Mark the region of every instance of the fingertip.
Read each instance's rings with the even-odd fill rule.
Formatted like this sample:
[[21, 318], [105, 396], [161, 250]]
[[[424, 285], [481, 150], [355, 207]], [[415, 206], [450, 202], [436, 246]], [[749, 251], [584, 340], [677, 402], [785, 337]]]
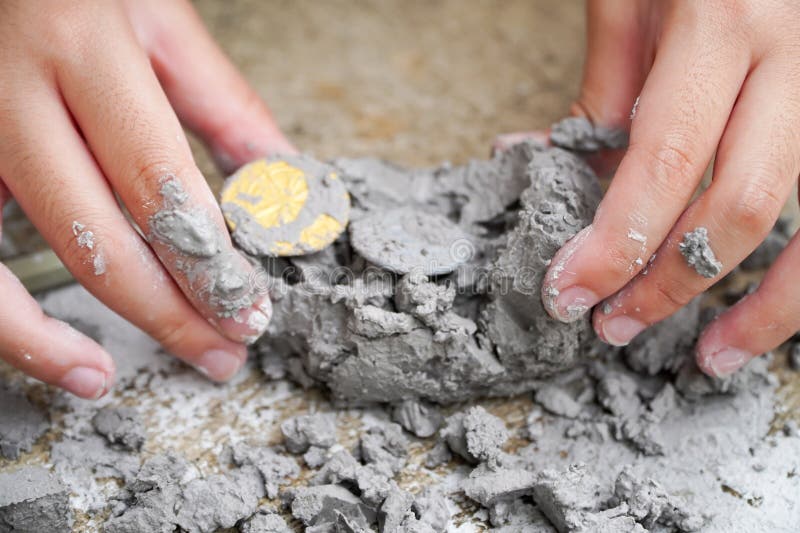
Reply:
[[708, 327], [703, 333], [697, 343], [695, 350], [695, 358], [698, 368], [705, 374], [711, 377], [718, 378], [728, 377], [746, 365], [755, 355], [744, 349], [729, 345], [720, 330], [720, 325], [716, 323]]
[[95, 367], [83, 366], [76, 366], [66, 371], [56, 385], [80, 398], [91, 400], [96, 400], [107, 394], [110, 390], [114, 381], [114, 371], [101, 369]]
[[210, 379], [216, 382], [221, 383], [228, 381], [236, 375], [245, 364], [247, 357], [247, 351], [246, 347], [240, 344], [230, 343], [230, 345], [220, 348], [214, 348], [207, 351], [200, 356], [193, 364], [196, 370]]

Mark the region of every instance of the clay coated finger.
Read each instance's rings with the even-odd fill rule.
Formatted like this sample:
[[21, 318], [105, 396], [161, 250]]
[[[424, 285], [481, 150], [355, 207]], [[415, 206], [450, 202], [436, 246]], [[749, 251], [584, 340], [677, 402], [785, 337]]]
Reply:
[[774, 97], [776, 89], [785, 95], [780, 101], [791, 101], [794, 87], [776, 87], [776, 68], [765, 62], [757, 68], [747, 81], [734, 110], [717, 154], [714, 179], [709, 187], [684, 213], [645, 271], [603, 306], [595, 311], [594, 322], [597, 333], [610, 344], [624, 345], [646, 327], [667, 317], [713, 284], [747, 257], [769, 233], [789, 195], [800, 171], [800, 130], [795, 126], [800, 117], [776, 106], [766, 109], [762, 104], [767, 95]]
[[[179, 357], [216, 380], [226, 380], [241, 367], [246, 357], [246, 348], [223, 337], [191, 306], [147, 244], [134, 230], [122, 214], [109, 187], [71, 123], [62, 105], [57, 100], [46, 100], [34, 107], [30, 106], [17, 116], [5, 116], [4, 131], [22, 141], [16, 143], [13, 153], [0, 150], [0, 165], [6, 176], [15, 168], [18, 173], [8, 180], [20, 205], [76, 279], [107, 305], [162, 343], [167, 351]], [[27, 112], [50, 117], [46, 124], [24, 120]], [[47, 135], [52, 139], [46, 144], [36, 142]]]
[[268, 298], [253, 281], [254, 269], [245, 258], [234, 250], [218, 205], [202, 175], [196, 167], [182, 129], [151, 68], [147, 57], [135, 41], [132, 30], [120, 11], [119, 19], [106, 24], [131, 37], [98, 42], [97, 51], [90, 51], [86, 61], [92, 65], [56, 65], [58, 82], [65, 99], [103, 172], [143, 232], [162, 263], [193, 305], [227, 337], [238, 342], [252, 342], [265, 331], [269, 320]]
[[96, 343], [67, 324], [44, 315], [36, 302], [5, 266], [0, 264], [0, 325], [0, 358], [29, 375], [46, 383], [57, 386], [79, 397], [87, 399], [97, 399], [107, 393], [114, 381], [114, 364], [112, 358]]
[[602, 299], [616, 292], [645, 267], [647, 260], [663, 241], [685, 208], [697, 186], [720, 138], [748, 68], [748, 56], [740, 58], [738, 48], [734, 46], [710, 53], [706, 51], [705, 36], [691, 25], [678, 27], [668, 34], [645, 85], [632, 126], [630, 146], [596, 214], [592, 225], [567, 244], [556, 255], [543, 283], [543, 299], [548, 312], [561, 322], [577, 320]]
[[696, 355], [698, 366], [708, 375], [723, 377], [735, 372], [753, 358], [776, 348], [800, 329], [800, 293], [797, 282], [797, 269], [800, 262], [800, 236], [796, 235], [768, 272], [757, 290], [740, 301], [706, 328], [697, 344]]
[[132, 10], [134, 26], [150, 56], [157, 76], [180, 119], [209, 145], [220, 168], [230, 174], [244, 164], [263, 156], [296, 153], [295, 149], [279, 129], [265, 103], [220, 49], [208, 33], [199, 17], [189, 2], [183, 0], [166, 3], [159, 0], [147, 0], [147, 8], [143, 8], [140, 0], [136, 0], [136, 9]]

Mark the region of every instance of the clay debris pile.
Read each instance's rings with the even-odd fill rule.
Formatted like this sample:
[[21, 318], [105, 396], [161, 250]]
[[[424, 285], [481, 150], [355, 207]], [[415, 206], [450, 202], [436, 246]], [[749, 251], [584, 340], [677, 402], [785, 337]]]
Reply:
[[336, 399], [353, 403], [392, 402], [415, 398], [445, 404], [483, 396], [503, 396], [531, 389], [535, 379], [574, 366], [582, 357], [591, 337], [588, 319], [565, 325], [549, 318], [541, 302], [541, 281], [551, 258], [569, 238], [590, 223], [601, 192], [591, 169], [578, 157], [561, 149], [522, 143], [488, 161], [474, 161], [463, 167], [445, 167], [429, 170], [407, 170], [374, 159], [335, 160], [332, 165], [348, 186], [353, 202], [350, 231], [329, 248], [313, 255], [287, 259], [264, 258], [265, 284], [274, 300], [274, 315], [268, 332], [259, 343], [266, 373], [277, 378], [289, 372], [300, 382], [326, 384]]

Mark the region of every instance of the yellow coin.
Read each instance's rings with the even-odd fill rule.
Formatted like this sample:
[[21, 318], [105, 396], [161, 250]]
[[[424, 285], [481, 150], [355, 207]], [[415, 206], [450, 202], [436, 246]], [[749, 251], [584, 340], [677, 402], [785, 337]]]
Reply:
[[350, 198], [345, 185], [333, 168], [306, 156], [287, 157], [257, 160], [246, 165], [229, 178], [222, 192], [221, 207], [236, 244], [250, 254], [258, 256], [295, 256], [316, 252], [331, 244], [345, 229], [349, 216]]

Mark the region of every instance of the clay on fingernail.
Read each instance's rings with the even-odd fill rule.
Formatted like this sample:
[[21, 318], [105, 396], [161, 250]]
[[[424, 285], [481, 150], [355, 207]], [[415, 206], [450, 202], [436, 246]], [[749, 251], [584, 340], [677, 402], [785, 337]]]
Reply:
[[594, 292], [582, 287], [573, 286], [568, 288], [561, 292], [557, 298], [556, 304], [557, 318], [563, 322], [574, 322], [584, 316], [599, 300], [597, 296]]

